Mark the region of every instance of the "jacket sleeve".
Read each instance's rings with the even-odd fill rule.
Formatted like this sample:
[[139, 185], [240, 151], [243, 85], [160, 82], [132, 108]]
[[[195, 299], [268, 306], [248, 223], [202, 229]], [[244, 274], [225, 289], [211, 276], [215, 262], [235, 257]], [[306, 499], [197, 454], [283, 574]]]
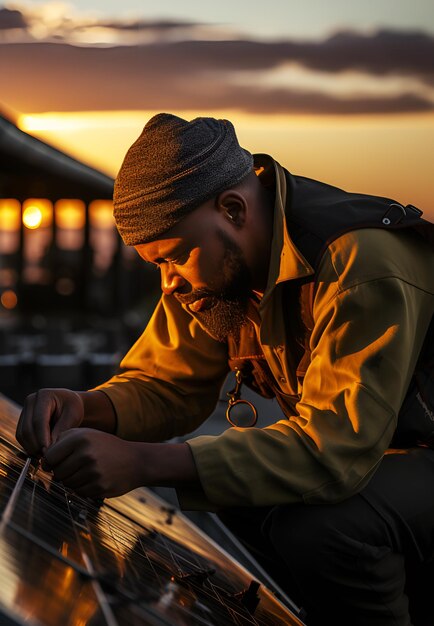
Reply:
[[216, 341], [203, 330], [199, 324], [173, 297], [163, 295], [144, 332], [120, 363], [120, 373], [96, 388], [107, 395], [114, 406], [117, 418], [117, 435], [129, 440], [162, 441], [192, 431], [211, 414], [218, 399], [220, 389], [228, 370], [226, 344]]
[[[375, 241], [380, 245], [386, 244], [384, 237], [371, 237], [369, 246], [358, 244], [366, 235], [350, 234], [330, 249], [321, 269], [314, 307], [315, 326], [311, 338], [312, 357], [303, 384], [302, 394], [294, 415], [262, 429], [231, 428], [218, 437], [201, 437], [189, 440], [198, 470], [204, 495], [177, 489], [182, 508], [241, 506], [263, 506], [300, 502], [312, 503], [340, 501], [359, 491], [371, 477], [391, 441], [400, 407], [408, 386], [434, 307], [432, 280], [434, 261], [432, 251], [410, 253], [402, 236], [385, 263], [372, 263], [381, 257], [382, 249], [375, 249]], [[401, 272], [399, 265], [402, 255], [407, 255], [412, 262], [409, 268]]]

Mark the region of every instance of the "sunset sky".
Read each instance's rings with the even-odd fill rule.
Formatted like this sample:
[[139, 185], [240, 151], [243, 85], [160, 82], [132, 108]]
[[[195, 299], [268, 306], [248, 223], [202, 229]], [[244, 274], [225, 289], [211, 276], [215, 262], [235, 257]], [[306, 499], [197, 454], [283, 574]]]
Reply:
[[241, 142], [249, 151], [270, 153], [291, 171], [355, 191], [373, 193], [416, 204], [434, 218], [434, 4], [432, 0], [307, 0], [303, 3], [291, 0], [199, 2], [195, 0], [149, 2], [144, 0], [52, 2], [26, 1], [0, 4], [0, 67], [1, 91], [0, 110], [13, 115], [21, 128], [114, 176], [129, 145], [136, 139], [146, 121], [156, 112], [167, 111], [189, 118], [203, 114], [232, 119]]

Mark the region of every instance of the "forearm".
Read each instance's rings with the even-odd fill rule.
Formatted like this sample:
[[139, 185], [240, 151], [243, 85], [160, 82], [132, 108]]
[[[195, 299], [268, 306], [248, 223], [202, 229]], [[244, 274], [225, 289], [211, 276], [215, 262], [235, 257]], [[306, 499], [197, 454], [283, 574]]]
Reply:
[[117, 421], [115, 409], [111, 401], [107, 395], [100, 391], [88, 391], [84, 392], [77, 392], [82, 400], [84, 409], [84, 418], [81, 426], [95, 429], [110, 433], [114, 433], [116, 429]]
[[220, 390], [228, 371], [226, 344], [213, 340], [180, 304], [174, 297], [163, 297], [145, 331], [121, 362], [118, 373], [91, 391], [102, 391], [109, 397], [115, 408], [117, 422], [115, 434], [123, 439], [139, 441], [160, 442], [194, 431], [212, 412], [218, 400]]
[[112, 404], [117, 418], [117, 422], [115, 434], [123, 439], [139, 441], [156, 442], [162, 442], [193, 431], [211, 414], [218, 400], [218, 395], [221, 384], [220, 380], [206, 387], [207, 397], [200, 390], [196, 393], [192, 390], [187, 392], [174, 385], [162, 380], [149, 378], [145, 380], [133, 376], [134, 372], [127, 371], [124, 376], [119, 375], [108, 381], [105, 385], [93, 390], [103, 393], [108, 397]]

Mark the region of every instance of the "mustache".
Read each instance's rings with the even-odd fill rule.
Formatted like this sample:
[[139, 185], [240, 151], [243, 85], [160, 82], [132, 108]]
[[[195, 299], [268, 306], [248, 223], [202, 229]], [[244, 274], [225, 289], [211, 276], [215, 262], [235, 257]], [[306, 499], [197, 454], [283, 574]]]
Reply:
[[215, 293], [210, 290], [204, 288], [200, 288], [192, 291], [187, 294], [183, 294], [175, 292], [173, 295], [181, 304], [188, 305], [194, 302], [199, 299], [206, 297], [212, 297], [214, 298], [219, 297]]

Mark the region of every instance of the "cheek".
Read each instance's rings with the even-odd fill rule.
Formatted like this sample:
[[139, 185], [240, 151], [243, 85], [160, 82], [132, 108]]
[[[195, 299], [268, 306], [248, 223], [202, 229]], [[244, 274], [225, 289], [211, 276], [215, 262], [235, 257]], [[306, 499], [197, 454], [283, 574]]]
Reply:
[[191, 262], [188, 269], [186, 266], [186, 279], [192, 284], [194, 288], [202, 287], [206, 287], [210, 288], [219, 287], [223, 278], [222, 272], [223, 266], [223, 258], [221, 250], [214, 250], [210, 249], [204, 250], [197, 249], [191, 256]]

